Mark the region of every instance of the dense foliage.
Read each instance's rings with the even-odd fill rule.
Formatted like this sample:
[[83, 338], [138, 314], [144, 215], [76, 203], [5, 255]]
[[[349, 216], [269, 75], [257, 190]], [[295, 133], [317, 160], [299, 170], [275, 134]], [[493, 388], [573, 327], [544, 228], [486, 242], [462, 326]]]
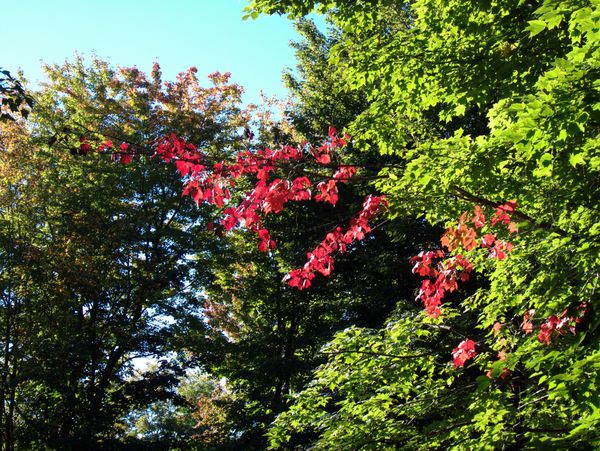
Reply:
[[[181, 198], [179, 180], [175, 170], [147, 159], [132, 161], [117, 153], [100, 158], [87, 153], [96, 136], [109, 135], [141, 148], [167, 130], [180, 130], [191, 138], [211, 142], [211, 152], [222, 153], [238, 138], [231, 132], [244, 123], [238, 107], [240, 88], [227, 83], [227, 77], [215, 73], [212, 86], [201, 88], [193, 69], [180, 75], [178, 82], [163, 84], [158, 65], [149, 77], [134, 68], [116, 70], [98, 59], [87, 67], [80, 58], [61, 66], [47, 67], [49, 83], [35, 94], [37, 105], [28, 123], [2, 124], [2, 189], [1, 193], [2, 247], [2, 443], [7, 449], [49, 447], [58, 449], [109, 446], [126, 433], [124, 418], [131, 410], [146, 407], [154, 401], [178, 398], [173, 389], [187, 366], [182, 344], [177, 341], [175, 324], [199, 318], [197, 294], [188, 287], [201, 284], [208, 274], [202, 268], [216, 239], [206, 231], [205, 212]], [[137, 369], [134, 363], [149, 357], [159, 360], [154, 367]], [[181, 359], [173, 359], [173, 353], [181, 353]]]
[[[511, 199], [517, 200], [518, 233], [511, 239], [512, 249], [506, 259], [490, 259], [487, 254], [471, 255], [480, 285], [443, 305], [438, 320], [404, 312], [391, 319], [384, 338], [357, 329], [338, 336], [330, 347], [357, 350], [355, 355], [340, 354], [319, 369], [311, 386], [301, 394], [289, 413], [280, 416], [272, 435], [274, 445], [285, 443], [292, 431], [313, 430], [319, 447], [419, 447], [494, 448], [510, 446], [589, 447], [598, 442], [598, 323], [592, 311], [597, 310], [598, 250], [598, 144], [598, 6], [588, 2], [450, 2], [444, 5], [424, 0], [405, 5], [404, 26], [374, 35], [382, 19], [381, 7], [399, 2], [376, 2], [323, 2], [322, 6], [345, 35], [330, 55], [330, 61], [348, 90], [366, 92], [372, 105], [349, 128], [360, 147], [376, 146], [380, 153], [402, 156], [405, 168], [384, 170], [378, 187], [389, 196], [391, 208], [400, 215], [407, 211], [420, 211], [431, 221], [454, 223], [460, 214], [476, 205], [486, 208], [486, 216]], [[467, 370], [454, 370], [449, 356], [466, 337], [474, 340], [477, 356]], [[313, 2], [255, 1], [254, 8], [267, 12], [305, 13]], [[374, 346], [396, 355], [363, 356]], [[436, 357], [421, 356], [429, 343], [436, 343]], [[584, 309], [586, 313], [569, 332], [565, 326]], [[462, 242], [457, 250], [470, 257], [471, 252]]]
[[[115, 69], [96, 59], [88, 67], [81, 58], [48, 69], [49, 83], [35, 94], [35, 110], [27, 122], [17, 115], [29, 96], [12, 77], [13, 92], [2, 86], [8, 115], [1, 124], [0, 274], [0, 407], [3, 448], [282, 449], [590, 449], [600, 446], [598, 279], [600, 275], [599, 215], [600, 17], [597, 1], [371, 1], [253, 0], [246, 15], [286, 14], [295, 19], [303, 41], [294, 44], [299, 69], [283, 74], [292, 96], [278, 121], [269, 112], [239, 107], [241, 88], [229, 83], [229, 74], [211, 73], [211, 87], [201, 87], [192, 68], [172, 83], [163, 82], [157, 64], [149, 76], [134, 68]], [[303, 17], [315, 9], [328, 17], [328, 34]], [[156, 359], [142, 372], [131, 363], [142, 356]]]

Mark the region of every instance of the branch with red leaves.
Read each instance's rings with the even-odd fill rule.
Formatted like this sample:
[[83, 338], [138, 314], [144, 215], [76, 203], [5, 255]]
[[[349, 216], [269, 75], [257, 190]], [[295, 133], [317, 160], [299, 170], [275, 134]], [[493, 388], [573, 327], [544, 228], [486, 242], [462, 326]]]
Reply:
[[[551, 230], [562, 236], [569, 236], [568, 232], [548, 222], [538, 222], [532, 217], [520, 211], [514, 210], [512, 213], [514, 218], [519, 220], [528, 222], [536, 228]], [[479, 205], [485, 205], [494, 208], [498, 208], [501, 204], [475, 195], [457, 186], [452, 186], [452, 189], [463, 199]]]
[[[346, 146], [349, 136], [339, 137], [335, 128], [330, 127], [327, 141], [317, 148], [305, 142], [302, 146], [286, 146], [273, 150], [268, 148], [255, 151], [244, 150], [237, 154], [233, 163], [222, 161], [210, 163], [205, 153], [173, 134], [166, 135], [153, 143], [152, 157], [158, 158], [167, 163], [174, 163], [184, 182], [183, 195], [191, 197], [197, 204], [206, 203], [223, 209], [220, 223], [226, 231], [241, 227], [256, 233], [259, 239], [258, 249], [263, 253], [275, 249], [276, 244], [263, 224], [263, 217], [281, 212], [287, 202], [313, 201], [328, 203], [335, 206], [339, 200], [338, 183], [345, 184], [356, 177], [357, 167], [348, 165], [332, 166], [332, 156]], [[362, 210], [351, 220], [347, 228], [335, 227], [315, 249], [307, 254], [307, 262], [302, 268], [291, 271], [286, 277], [288, 284], [301, 290], [308, 288], [317, 273], [328, 276], [333, 269], [334, 255], [346, 252], [348, 245], [361, 240], [372, 231], [371, 220], [387, 206], [386, 197], [368, 195], [363, 202]], [[325, 171], [334, 170], [328, 175], [313, 172], [320, 180], [315, 181], [304, 175], [289, 179], [272, 177], [282, 163], [307, 164], [315, 165]], [[111, 160], [125, 164], [131, 163], [138, 152], [128, 143], [124, 142], [116, 149], [111, 140], [98, 145], [97, 152], [111, 154]], [[232, 193], [242, 176], [256, 181], [254, 187], [244, 195], [239, 205], [232, 205]], [[82, 135], [77, 153], [86, 156], [91, 150], [91, 146], [86, 137]]]

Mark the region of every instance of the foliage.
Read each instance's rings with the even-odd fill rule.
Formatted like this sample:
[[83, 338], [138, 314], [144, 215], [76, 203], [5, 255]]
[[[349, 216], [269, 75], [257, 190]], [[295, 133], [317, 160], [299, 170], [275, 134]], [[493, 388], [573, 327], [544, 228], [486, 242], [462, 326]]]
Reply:
[[[201, 418], [197, 418], [196, 408], [213, 393], [221, 387], [201, 372], [195, 371], [183, 377], [176, 390], [176, 395], [170, 399], [157, 401], [141, 410], [129, 412], [126, 417], [126, 426], [122, 439], [129, 447], [136, 445], [144, 449], [182, 449], [186, 450], [199, 449], [206, 449], [198, 438], [204, 427], [212, 427], [203, 425]], [[212, 417], [211, 421], [216, 422]]]
[[[360, 209], [365, 189], [359, 176], [350, 185], [343, 182], [353, 175], [355, 164], [365, 181], [374, 174], [371, 165], [374, 155], [356, 152], [350, 144], [345, 144], [331, 129], [330, 142], [320, 147], [303, 144], [296, 148], [288, 146], [257, 150], [262, 144], [251, 142], [251, 153], [241, 152], [233, 162], [215, 162], [202, 155], [202, 150], [171, 137], [155, 150], [161, 158], [175, 159], [188, 188], [183, 191], [196, 200], [216, 204], [225, 216], [213, 229], [219, 235], [229, 230], [222, 252], [210, 263], [215, 279], [206, 289], [205, 314], [211, 333], [208, 342], [203, 333], [186, 328], [184, 333], [196, 336], [198, 358], [215, 379], [226, 378], [229, 394], [215, 393], [201, 402], [197, 414], [211, 428], [199, 433], [201, 440], [219, 447], [264, 448], [263, 434], [276, 413], [286, 410], [286, 395], [301, 388], [316, 363], [324, 359], [318, 348], [336, 331], [352, 325], [378, 327], [393, 307], [398, 293], [412, 294], [415, 283], [408, 274], [408, 257], [415, 252], [417, 243], [426, 242], [432, 229], [422, 222], [408, 218], [377, 228], [367, 245], [354, 240], [355, 231], [347, 242], [339, 241], [344, 234], [336, 231], [335, 224], [347, 222]], [[258, 130], [293, 136], [303, 135], [320, 139], [334, 112], [344, 112], [336, 120], [351, 120], [364, 106], [359, 99], [338, 96], [329, 88], [336, 84], [334, 76], [325, 71], [325, 55], [330, 45], [310, 23], [302, 23], [307, 42], [297, 45], [301, 78], [287, 77], [296, 98], [290, 122], [259, 124]], [[346, 246], [348, 252], [335, 257], [342, 270], [331, 273], [331, 261], [318, 268], [322, 274], [330, 274], [327, 282], [315, 276], [307, 294], [288, 288], [282, 276], [295, 267], [310, 243], [317, 243], [325, 237], [330, 236], [310, 254], [330, 258], [334, 247]], [[319, 197], [334, 190], [320, 191], [319, 186], [328, 187], [342, 167], [343, 173], [334, 195]], [[316, 199], [336, 206], [309, 203], [311, 185], [317, 187]], [[252, 229], [258, 236], [258, 244], [246, 234], [236, 224]], [[324, 98], [332, 101], [331, 108], [312, 109]], [[297, 286], [302, 278], [289, 277], [290, 285]], [[314, 274], [311, 261], [303, 268]], [[259, 141], [272, 138], [261, 133]]]
[[[345, 34], [330, 53], [331, 67], [350, 90], [367, 94], [371, 106], [348, 128], [359, 148], [374, 146], [380, 153], [403, 157], [406, 167], [384, 169], [377, 188], [388, 195], [393, 214], [420, 211], [432, 222], [452, 220], [476, 204], [492, 211], [512, 199], [518, 200], [518, 234], [511, 240], [514, 247], [503, 261], [482, 256], [472, 261], [478, 276], [467, 292], [452, 300], [437, 320], [418, 319], [399, 323], [400, 336], [421, 330], [421, 324], [437, 324], [455, 339], [445, 350], [446, 362], [467, 336], [480, 351], [472, 364], [448, 380], [446, 367], [415, 379], [378, 379], [397, 364], [393, 358], [364, 359], [364, 365], [378, 365], [369, 371], [344, 368], [333, 358], [318, 372], [314, 387], [307, 388], [290, 412], [281, 416], [272, 434], [274, 444], [281, 444], [291, 432], [312, 424], [319, 435], [318, 447], [453, 447], [461, 449], [507, 447], [592, 447], [598, 444], [598, 322], [593, 312], [598, 309], [596, 287], [600, 262], [597, 243], [598, 163], [598, 8], [593, 2], [475, 2], [455, 1], [443, 4], [424, 0], [402, 5], [407, 14], [387, 32], [376, 32], [385, 18], [379, 13], [393, 2], [336, 3], [329, 16]], [[400, 410], [423, 400], [420, 389], [432, 383], [440, 383], [434, 406], [445, 414], [436, 419]], [[314, 3], [262, 1], [252, 3], [257, 11], [303, 13]], [[365, 424], [362, 408], [377, 402], [377, 389], [405, 392], [405, 399], [384, 401]], [[581, 304], [589, 309], [572, 336], [562, 328]], [[377, 435], [374, 442], [367, 441], [373, 430], [393, 424], [395, 429]], [[348, 387], [346, 379], [354, 380], [354, 371], [359, 371], [361, 384]], [[320, 399], [325, 391], [337, 395], [329, 405]], [[492, 378], [504, 374], [505, 379], [491, 381], [485, 374], [492, 365]], [[399, 339], [403, 351], [412, 350], [415, 345]], [[506, 362], [494, 355], [505, 351]], [[343, 333], [333, 343], [345, 342]], [[410, 441], [403, 433], [413, 431]], [[458, 400], [451, 393], [463, 392]], [[367, 341], [379, 344], [379, 337]]]
[[0, 122], [15, 121], [15, 115], [17, 114], [26, 119], [33, 105], [33, 98], [28, 94], [19, 80], [12, 77], [9, 71], [0, 69]]
[[[3, 169], [9, 176], [2, 182], [3, 266], [3, 332], [4, 415], [7, 446], [35, 447], [44, 446], [60, 448], [114, 446], [121, 427], [119, 421], [128, 411], [172, 398], [185, 361], [182, 344], [175, 345], [172, 322], [198, 316], [198, 298], [188, 287], [200, 285], [207, 274], [204, 268], [216, 240], [206, 230], [205, 212], [182, 199], [177, 171], [145, 159], [144, 164], [113, 154], [119, 165], [88, 152], [96, 136], [110, 135], [140, 149], [167, 130], [179, 130], [198, 140], [207, 141], [210, 152], [223, 153], [236, 140], [243, 113], [238, 107], [240, 87], [227, 83], [227, 75], [212, 74], [212, 87], [201, 88], [193, 69], [181, 74], [175, 83], [163, 83], [157, 64], [150, 78], [135, 68], [114, 70], [106, 63], [95, 59], [89, 67], [81, 58], [48, 69], [50, 82], [36, 95], [37, 107], [28, 125], [3, 125]], [[134, 360], [149, 357], [160, 359], [157, 367], [133, 378]], [[174, 353], [180, 354], [181, 361], [172, 359]]]
[[[51, 86], [39, 96], [39, 111], [29, 131], [19, 123], [2, 127], [6, 158], [1, 168], [8, 178], [0, 195], [3, 230], [0, 239], [3, 329], [2, 398], [3, 441], [56, 446], [108, 443], [120, 433], [118, 421], [134, 408], [144, 410], [135, 427], [143, 440], [154, 441], [147, 429], [155, 426], [169, 443], [185, 443], [192, 423], [180, 422], [172, 388], [181, 374], [178, 360], [163, 363], [137, 380], [128, 378], [128, 359], [145, 352], [160, 356], [172, 351], [205, 367], [210, 382], [201, 386], [194, 417], [201, 446], [263, 448], [268, 427], [271, 448], [348, 449], [406, 449], [593, 448], [599, 446], [598, 280], [600, 276], [598, 155], [600, 49], [598, 4], [590, 0], [403, 2], [388, 0], [355, 1], [253, 0], [247, 10], [249, 18], [262, 13], [301, 16], [315, 9], [326, 12], [335, 29], [327, 38], [306, 21], [298, 23], [306, 41], [296, 45], [301, 71], [285, 76], [297, 100], [282, 123], [258, 124], [264, 143], [253, 143], [245, 112], [238, 110], [240, 88], [228, 83], [228, 74], [212, 74], [213, 88], [200, 88], [193, 69], [181, 75], [176, 83], [163, 85], [157, 65], [150, 78], [132, 68], [116, 73], [99, 61], [89, 70], [79, 61], [52, 70]], [[264, 141], [303, 137], [317, 143], [325, 126], [334, 123], [353, 137], [331, 130], [323, 145], [265, 146]], [[198, 301], [186, 286], [204, 287], [202, 317], [188, 310]], [[42, 142], [69, 153], [29, 155], [32, 146]], [[370, 222], [388, 201], [388, 224]], [[430, 224], [446, 224], [441, 239], [431, 239]], [[199, 209], [179, 197], [180, 181]], [[179, 174], [156, 163], [174, 161]], [[250, 143], [248, 151], [233, 152], [233, 145]], [[208, 212], [219, 212], [218, 224], [207, 221]], [[306, 263], [297, 257], [309, 248]], [[245, 126], [245, 142], [236, 133]], [[164, 414], [165, 424], [151, 417]]]

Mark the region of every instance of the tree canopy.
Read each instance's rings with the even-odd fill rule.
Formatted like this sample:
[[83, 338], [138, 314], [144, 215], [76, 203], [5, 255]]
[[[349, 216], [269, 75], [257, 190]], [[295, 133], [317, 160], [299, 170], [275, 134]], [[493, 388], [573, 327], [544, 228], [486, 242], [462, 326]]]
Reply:
[[[202, 88], [193, 68], [164, 83], [157, 64], [149, 76], [134, 68], [114, 69], [98, 59], [87, 65], [81, 58], [48, 69], [50, 82], [35, 94], [35, 109], [27, 121], [14, 114], [0, 125], [4, 182], [0, 190], [1, 340], [2, 447], [153, 447], [160, 449], [594, 449], [600, 445], [598, 280], [600, 276], [599, 202], [600, 18], [597, 1], [355, 1], [253, 0], [246, 9], [247, 17], [283, 13], [294, 19], [303, 40], [294, 44], [299, 69], [283, 75], [292, 96], [279, 120], [240, 105], [241, 88], [229, 82], [229, 74], [211, 73], [209, 88]], [[313, 10], [325, 14], [330, 28], [325, 33], [304, 17]], [[136, 375], [131, 360], [150, 355], [159, 361]]]

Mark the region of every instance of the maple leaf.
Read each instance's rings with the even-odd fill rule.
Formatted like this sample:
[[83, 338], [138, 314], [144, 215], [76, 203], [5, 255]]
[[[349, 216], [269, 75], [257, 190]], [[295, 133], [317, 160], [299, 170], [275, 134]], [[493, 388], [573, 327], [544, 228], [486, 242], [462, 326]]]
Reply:
[[476, 353], [475, 346], [475, 342], [470, 339], [465, 339], [452, 351], [453, 361], [455, 369], [463, 366], [469, 360], [475, 357]]
[[102, 152], [106, 149], [108, 149], [112, 148], [113, 144], [112, 141], [108, 140], [103, 143], [100, 144], [97, 149], [98, 152]]
[[413, 256], [410, 261], [413, 265], [412, 271], [414, 274], [418, 274], [424, 277], [437, 277], [438, 273], [436, 269], [431, 266], [433, 259], [443, 257], [444, 255], [442, 251], [430, 251], [426, 252], [422, 251], [416, 256]]
[[120, 160], [122, 164], [126, 165], [130, 164], [133, 160], [133, 156], [130, 154], [122, 154]]
[[352, 166], [342, 166], [334, 173], [333, 178], [338, 180], [343, 183], [348, 183], [351, 178], [356, 174], [356, 168]]
[[333, 126], [329, 126], [328, 131], [328, 135], [332, 140], [336, 138], [337, 134], [337, 129]]
[[500, 209], [509, 213], [516, 211], [518, 204], [516, 200], [511, 200], [506, 203], [498, 207], [498, 209]]
[[513, 247], [511, 243], [507, 243], [503, 241], [496, 241], [493, 247], [490, 251], [489, 258], [496, 258], [499, 260], [504, 260], [507, 256], [506, 252], [509, 252]]
[[493, 245], [495, 240], [495, 236], [493, 234], [489, 233], [488, 233], [481, 239], [483, 248], [484, 247], [489, 247]]
[[476, 229], [482, 228], [485, 224], [485, 216], [483, 212], [483, 209], [479, 206], [475, 206], [474, 211], [473, 223]]
[[453, 227], [449, 227], [441, 238], [441, 244], [445, 247], [451, 252], [460, 246], [460, 238], [458, 235], [457, 230]]
[[86, 155], [89, 153], [90, 149], [90, 144], [86, 142], [84, 142], [80, 144], [79, 153], [81, 155]]
[[477, 247], [476, 234], [475, 229], [467, 226], [466, 223], [469, 218], [467, 211], [461, 215], [457, 228], [449, 227], [441, 238], [441, 243], [451, 251], [452, 251], [462, 246], [466, 251], [470, 251]]
[[275, 248], [275, 243], [271, 238], [269, 233], [268, 230], [264, 229], [259, 229], [258, 232], [259, 237], [261, 241], [260, 242], [258, 247], [260, 252], [266, 252]]
[[470, 251], [477, 247], [476, 234], [475, 230], [468, 227], [466, 227], [461, 230], [461, 243], [463, 247], [466, 251]]
[[546, 322], [547, 323], [543, 323], [540, 327], [540, 330], [538, 334], [538, 340], [543, 343], [545, 343], [549, 345], [551, 343], [551, 339], [553, 328], [550, 323]]
[[325, 153], [315, 156], [315, 160], [319, 163], [325, 165], [329, 164], [331, 161], [331, 159], [329, 155]]
[[521, 328], [525, 333], [527, 335], [533, 332], [533, 325], [531, 321], [530, 320], [533, 315], [535, 311], [534, 309], [531, 309], [526, 312], [525, 312], [523, 321], [521, 325]]
[[177, 160], [176, 162], [175, 160], [175, 165], [182, 177], [186, 176], [191, 170], [193, 165], [192, 164], [187, 162], [188, 161]]
[[327, 202], [335, 206], [338, 200], [337, 180], [329, 180], [326, 182], [321, 182], [317, 184], [317, 189], [321, 192], [314, 197], [315, 201], [322, 202]]

